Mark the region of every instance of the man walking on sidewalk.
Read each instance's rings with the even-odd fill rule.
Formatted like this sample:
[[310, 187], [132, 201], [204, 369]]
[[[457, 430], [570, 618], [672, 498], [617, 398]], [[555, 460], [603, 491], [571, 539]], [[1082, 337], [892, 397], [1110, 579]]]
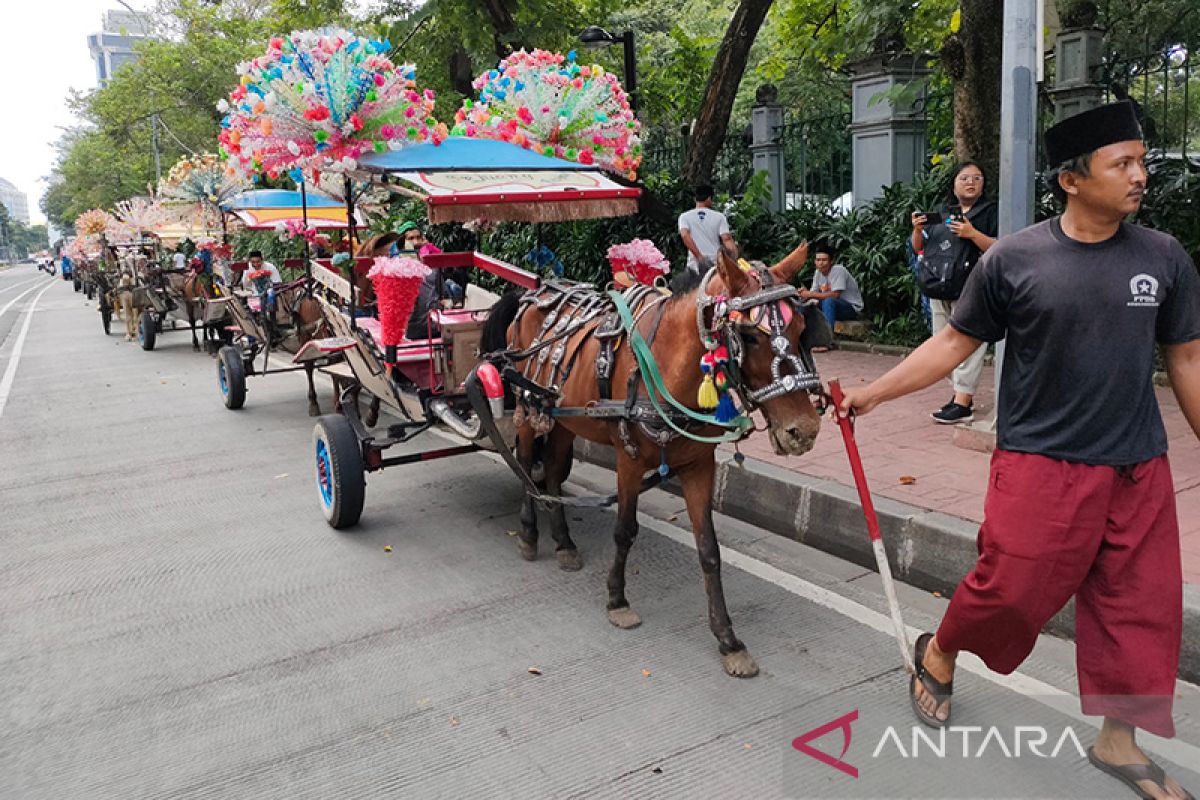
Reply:
[[1075, 595], [1077, 664], [1083, 712], [1105, 717], [1102, 730], [1089, 756], [1093, 764], [1147, 798], [1191, 798], [1135, 745], [1136, 728], [1174, 737], [1172, 710], [1182, 627], [1182, 583], [1178, 526], [1164, 430], [1152, 385], [1154, 347], [1161, 344], [1176, 397], [1190, 426], [1200, 437], [1200, 275], [1181, 245], [1171, 237], [1123, 221], [1140, 206], [1146, 183], [1145, 151], [1133, 108], [1116, 102], [1067, 119], [1045, 132], [1047, 160], [1057, 168], [1051, 187], [1067, 207], [1061, 216], [1000, 239], [971, 274], [947, 327], [869, 387], [848, 391], [840, 413], [867, 413], [878, 404], [934, 384], [983, 343], [1007, 339], [998, 408], [998, 438], [978, 541], [980, 559], [956, 590], [938, 631], [918, 638], [910, 692], [914, 712], [926, 724], [941, 728], [949, 723], [955, 658], [962, 649], [978, 654], [992, 670], [1010, 674], [1029, 655], [1044, 624]]

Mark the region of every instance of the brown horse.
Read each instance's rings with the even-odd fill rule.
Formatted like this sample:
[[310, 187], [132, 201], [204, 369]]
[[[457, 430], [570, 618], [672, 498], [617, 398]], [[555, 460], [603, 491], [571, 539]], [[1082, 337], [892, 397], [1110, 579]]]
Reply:
[[[807, 393], [820, 390], [811, 360], [798, 344], [805, 327], [804, 315], [796, 311], [790, 281], [807, 259], [806, 243], [772, 268], [746, 272], [725, 252], [718, 255], [717, 267], [689, 291], [665, 299], [657, 292], [643, 293], [632, 307], [636, 328], [648, 343], [669, 394], [695, 409], [702, 378], [699, 363], [708, 350], [700, 336], [729, 347], [731, 388], [741, 396], [744, 406], [761, 409], [776, 454], [800, 455], [812, 448], [821, 421]], [[680, 479], [705, 581], [711, 630], [718, 641], [724, 670], [731, 676], [752, 677], [759, 669], [743, 643], [735, 636], [724, 598], [720, 570], [720, 554], [712, 517], [716, 444], [671, 434], [669, 427], [638, 417], [615, 420], [582, 415], [547, 416], [518, 402], [514, 422], [518, 424], [517, 458], [527, 475], [533, 468], [537, 437], [534, 427], [551, 426], [541, 445], [546, 495], [559, 495], [571, 465], [575, 436], [615, 448], [617, 457], [616, 555], [608, 576], [607, 619], [618, 628], [632, 628], [641, 623], [626, 597], [626, 560], [638, 531], [637, 504], [644, 475], [665, 463]], [[564, 345], [559, 364], [568, 364], [565, 377], [553, 367], [547, 372], [536, 355], [524, 360], [523, 374], [535, 382], [553, 384], [559, 396], [549, 404], [562, 409], [586, 407], [601, 398], [601, 379], [593, 365], [611, 357], [612, 371], [606, 380], [613, 401], [627, 400], [629, 389], [639, 392], [639, 379], [629, 380], [636, 363], [627, 334], [613, 353], [602, 344], [606, 324], [598, 317], [557, 343]], [[483, 343], [484, 350], [498, 349], [497, 333], [507, 329], [507, 346], [515, 353], [553, 336], [555, 319], [575, 312], [535, 291], [523, 297], [519, 314], [509, 294], [492, 313]], [[583, 564], [568, 531], [563, 504], [550, 505], [550, 522], [560, 568], [576, 571]], [[528, 493], [521, 510], [520, 554], [527, 560], [536, 559], [538, 535], [535, 500]], [[721, 433], [714, 425], [694, 429], [697, 434]], [[647, 410], [644, 387], [637, 406]]]

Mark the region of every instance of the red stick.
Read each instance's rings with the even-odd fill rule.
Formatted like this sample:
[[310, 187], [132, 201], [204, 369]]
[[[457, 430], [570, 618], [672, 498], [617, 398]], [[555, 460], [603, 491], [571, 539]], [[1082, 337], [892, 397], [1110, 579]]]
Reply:
[[906, 628], [903, 622], [890, 566], [884, 546], [876, 512], [871, 497], [861, 459], [854, 436], [852, 418], [841, 413], [841, 406], [844, 396], [838, 379], [829, 382], [830, 395], [835, 405], [835, 415], [838, 422], [863, 510], [877, 565], [888, 601], [896, 637], [905, 665], [911, 675], [914, 671], [913, 657], [909, 647]]

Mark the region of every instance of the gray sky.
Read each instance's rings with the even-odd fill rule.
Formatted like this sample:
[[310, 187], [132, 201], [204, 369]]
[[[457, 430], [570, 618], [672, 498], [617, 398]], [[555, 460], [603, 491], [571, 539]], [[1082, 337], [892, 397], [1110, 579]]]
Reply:
[[[5, 124], [0, 125], [0, 174], [28, 194], [31, 214], [34, 222], [44, 221], [38, 203], [47, 186], [43, 179], [50, 172], [55, 156], [52, 144], [58, 138], [61, 127], [73, 124], [72, 116], [64, 101], [70, 89], [88, 89], [95, 85], [95, 71], [88, 52], [86, 37], [100, 29], [101, 16], [106, 9], [122, 9], [115, 0], [5, 0], [4, 5], [4, 33], [0, 41], [0, 94], [6, 105]], [[150, 7], [150, 0], [126, 0], [137, 11]]]

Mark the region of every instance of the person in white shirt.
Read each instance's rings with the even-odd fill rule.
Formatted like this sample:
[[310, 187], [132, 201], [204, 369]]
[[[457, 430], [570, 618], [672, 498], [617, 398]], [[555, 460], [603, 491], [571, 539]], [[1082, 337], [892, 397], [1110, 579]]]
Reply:
[[172, 255], [173, 268], [178, 271], [183, 271], [186, 266], [186, 257], [181, 247]]
[[[265, 261], [260, 251], [255, 250], [250, 252], [248, 259], [248, 264], [247, 275], [253, 272], [265, 269], [270, 272], [270, 285], [272, 288], [282, 283], [281, 275], [276, 267], [273, 263]], [[252, 280], [243, 281], [252, 290], [259, 294]]]
[[[836, 254], [829, 245], [819, 244], [815, 249], [815, 261], [816, 269], [811, 288], [807, 290], [801, 289], [799, 294], [802, 299], [819, 301], [821, 310], [827, 320], [832, 331], [836, 322], [840, 320], [857, 320], [863, 309], [863, 297], [855, 279], [843, 265], [834, 263]], [[813, 352], [823, 352], [829, 349], [836, 349], [836, 343], [827, 347], [814, 347]]]
[[731, 234], [726, 216], [712, 207], [714, 191], [711, 185], [696, 186], [694, 194], [697, 206], [679, 216], [678, 227], [682, 240], [688, 252], [687, 267], [694, 271], [705, 271], [713, 265], [717, 253], [723, 244], [737, 258], [737, 246]]

